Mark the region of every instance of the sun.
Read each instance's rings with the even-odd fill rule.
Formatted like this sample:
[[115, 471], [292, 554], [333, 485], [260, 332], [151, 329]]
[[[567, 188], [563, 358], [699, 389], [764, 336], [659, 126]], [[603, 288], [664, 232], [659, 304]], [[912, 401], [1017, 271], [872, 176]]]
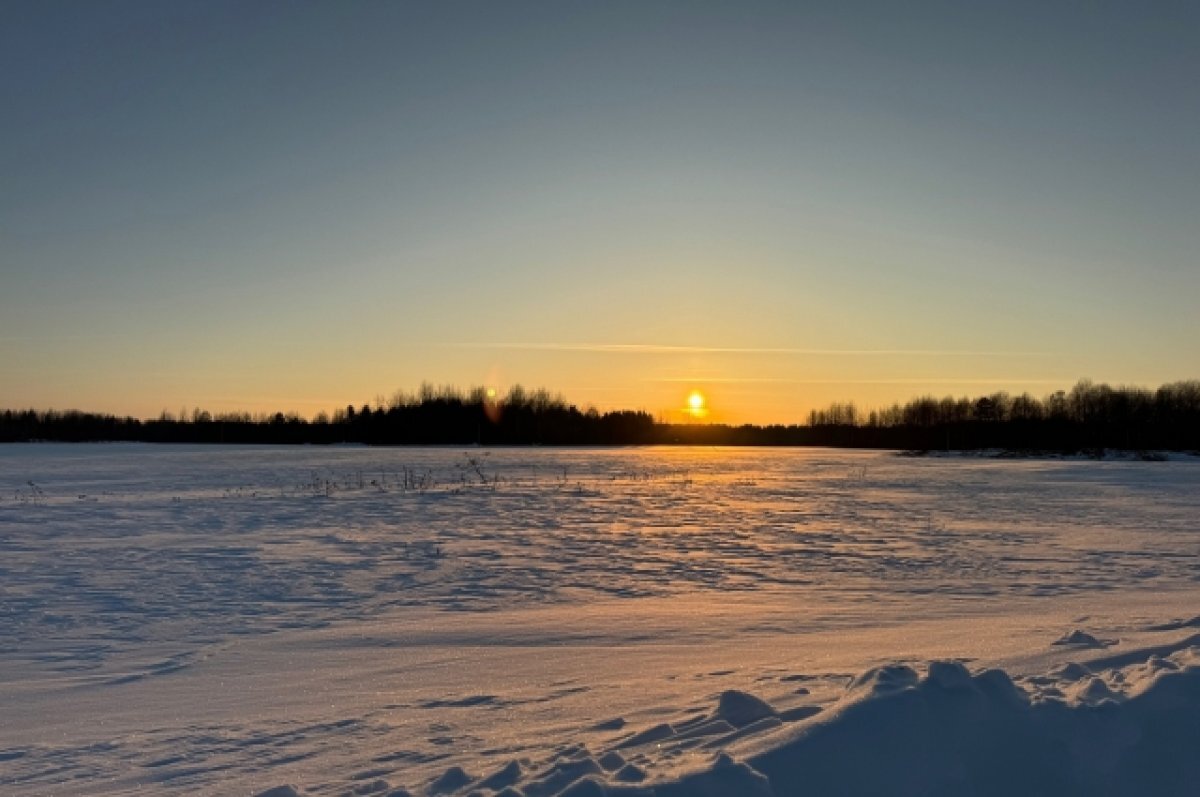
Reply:
[[708, 413], [706, 397], [699, 390], [694, 390], [688, 395], [684, 412], [697, 420], [706, 417]]

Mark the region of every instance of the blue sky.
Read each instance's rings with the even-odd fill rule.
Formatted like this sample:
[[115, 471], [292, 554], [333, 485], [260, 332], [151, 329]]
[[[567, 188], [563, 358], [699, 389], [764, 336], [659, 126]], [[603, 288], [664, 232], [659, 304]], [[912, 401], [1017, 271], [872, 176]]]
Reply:
[[708, 392], [716, 419], [788, 422], [833, 399], [876, 405], [923, 393], [1048, 392], [1083, 377], [1140, 385], [1193, 377], [1200, 353], [1192, 306], [1200, 291], [1200, 92], [1200, 8], [1187, 3], [82, 3], [28, 2], [0, 8], [0, 178], [0, 405], [98, 409], [147, 416], [184, 407], [314, 412], [432, 383], [547, 386], [582, 404], [673, 412], [692, 388]]

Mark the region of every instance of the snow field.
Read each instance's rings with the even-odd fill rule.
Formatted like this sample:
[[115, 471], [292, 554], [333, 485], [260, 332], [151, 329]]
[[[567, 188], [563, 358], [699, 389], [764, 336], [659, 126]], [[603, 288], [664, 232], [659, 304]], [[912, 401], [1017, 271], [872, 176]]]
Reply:
[[19, 794], [659, 794], [1192, 794], [1199, 760], [1196, 626], [1200, 466], [1196, 463], [909, 459], [873, 452], [723, 449], [511, 450], [103, 446], [0, 447], [0, 742], [0, 792]]

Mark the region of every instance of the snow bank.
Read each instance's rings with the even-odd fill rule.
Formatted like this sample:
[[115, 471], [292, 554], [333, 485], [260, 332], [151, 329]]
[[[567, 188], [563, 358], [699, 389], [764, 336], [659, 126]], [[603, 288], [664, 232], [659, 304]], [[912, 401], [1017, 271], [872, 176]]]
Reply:
[[[853, 682], [844, 701], [824, 718], [760, 741], [746, 757], [738, 782], [759, 790], [762, 776], [776, 797], [807, 794], [834, 795], [1193, 795], [1200, 792], [1200, 648], [1190, 648], [1165, 657], [1152, 656], [1137, 665], [1086, 675], [1083, 668], [1065, 668], [1063, 675], [1022, 689], [1001, 669], [972, 673], [957, 662], [933, 662], [923, 676], [907, 666], [895, 665], [870, 671]], [[659, 795], [722, 793], [717, 784], [730, 783], [732, 762], [720, 758], [709, 771], [654, 790]]]
[[[428, 794], [503, 794], [509, 797], [742, 797], [976, 795], [1089, 795], [1195, 795], [1200, 787], [1200, 647], [1186, 647], [1163, 657], [1152, 652], [1126, 666], [1097, 671], [1076, 662], [1018, 683], [999, 668], [973, 672], [957, 661], [934, 661], [922, 672], [901, 663], [872, 669], [851, 681], [842, 700], [815, 718], [792, 721], [756, 696], [732, 691], [721, 694], [710, 714], [675, 724], [663, 723], [627, 736], [606, 753], [593, 753], [578, 745], [545, 766], [525, 772], [516, 763], [488, 778], [472, 781], [456, 767], [425, 787]], [[712, 750], [709, 765], [665, 781], [639, 783], [644, 774], [635, 761], [674, 759], [687, 751]]]

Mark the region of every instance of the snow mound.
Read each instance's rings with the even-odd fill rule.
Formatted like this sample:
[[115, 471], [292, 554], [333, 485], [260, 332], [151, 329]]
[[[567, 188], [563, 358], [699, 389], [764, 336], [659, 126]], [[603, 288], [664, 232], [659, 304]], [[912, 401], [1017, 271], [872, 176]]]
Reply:
[[727, 690], [720, 695], [714, 718], [724, 721], [735, 728], [741, 728], [764, 718], [776, 716], [776, 711], [767, 703], [754, 695], [736, 690]]
[[720, 754], [710, 770], [685, 777], [676, 783], [659, 786], [653, 793], [657, 797], [725, 797], [729, 795], [739, 795], [743, 797], [775, 797], [769, 779], [744, 763], [737, 762], [725, 754]]
[[254, 797], [301, 797], [303, 793], [294, 786], [285, 784], [256, 793]]
[[[775, 797], [809, 794], [834, 795], [884, 794], [899, 797], [936, 794], [1009, 795], [1195, 795], [1200, 771], [1200, 650], [1190, 649], [1171, 655], [1168, 667], [1143, 665], [1082, 680], [1071, 700], [1033, 699], [999, 669], [972, 674], [958, 662], [934, 662], [923, 677], [904, 665], [876, 669], [855, 680], [842, 704], [822, 718], [763, 740], [744, 757], [744, 765], [767, 780]], [[692, 776], [688, 782], [716, 781], [725, 776], [716, 765], [707, 773]], [[691, 793], [664, 789], [663, 794]]]
[[522, 772], [520, 762], [513, 760], [499, 770], [479, 781], [478, 787], [499, 791], [515, 783], [520, 779]]
[[454, 766], [449, 768], [428, 786], [428, 793], [432, 795], [451, 794], [475, 780], [460, 767]]
[[1086, 632], [1076, 629], [1050, 644], [1057, 646], [1067, 646], [1083, 648], [1104, 648], [1115, 644], [1115, 640], [1102, 640]]
[[1092, 674], [1090, 669], [1085, 666], [1075, 662], [1069, 662], [1052, 671], [1050, 675], [1054, 679], [1073, 682], [1082, 679]]

